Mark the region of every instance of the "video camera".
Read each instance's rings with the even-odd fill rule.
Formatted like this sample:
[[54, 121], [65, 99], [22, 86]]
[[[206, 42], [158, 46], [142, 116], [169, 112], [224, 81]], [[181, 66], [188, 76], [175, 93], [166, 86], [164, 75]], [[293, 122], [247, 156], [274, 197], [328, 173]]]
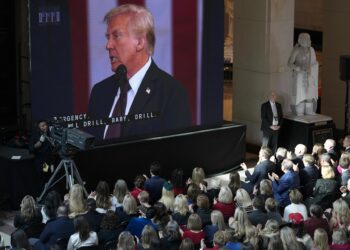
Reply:
[[51, 136], [56, 144], [60, 146], [62, 148], [66, 150], [67, 148], [70, 151], [84, 150], [89, 149], [93, 147], [95, 137], [92, 135], [75, 128], [67, 128], [65, 122], [60, 120], [53, 120], [55, 121], [51, 121], [50, 132]]

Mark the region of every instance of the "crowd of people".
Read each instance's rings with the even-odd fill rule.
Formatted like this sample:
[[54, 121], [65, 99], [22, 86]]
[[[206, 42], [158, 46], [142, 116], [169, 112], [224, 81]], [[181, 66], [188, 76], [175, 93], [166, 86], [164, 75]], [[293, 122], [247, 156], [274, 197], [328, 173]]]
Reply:
[[204, 170], [199, 167], [194, 168], [190, 178], [184, 175], [183, 169], [175, 169], [168, 178], [162, 177], [160, 163], [151, 163], [149, 176], [143, 175], [136, 176], [132, 190], [123, 179], [118, 179], [111, 191], [108, 183], [102, 180], [97, 185], [95, 190], [85, 197], [83, 187], [78, 184], [73, 185], [68, 194], [63, 196], [53, 190], [48, 193], [43, 204], [38, 205], [29, 194], [23, 198], [19, 212], [14, 219], [16, 230], [10, 238], [13, 249], [66, 249], [70, 250], [83, 249], [116, 249], [120, 250], [149, 249], [187, 250], [194, 249], [242, 249], [327, 250], [350, 249], [350, 135], [343, 139], [343, 150], [337, 151], [336, 142], [332, 139], [327, 139], [324, 144], [315, 144], [310, 154], [305, 145], [299, 144], [292, 153], [283, 148], [278, 148], [275, 154], [267, 147], [261, 147], [259, 154], [259, 159], [253, 171], [249, 170], [245, 164], [240, 165], [245, 169], [246, 178], [241, 180], [239, 173], [235, 171], [230, 174], [230, 182], [226, 185], [215, 179], [206, 182]]

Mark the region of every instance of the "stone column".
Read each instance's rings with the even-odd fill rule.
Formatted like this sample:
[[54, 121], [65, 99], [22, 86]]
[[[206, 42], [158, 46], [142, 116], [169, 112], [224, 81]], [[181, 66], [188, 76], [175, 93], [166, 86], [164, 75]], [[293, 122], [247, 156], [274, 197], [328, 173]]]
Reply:
[[262, 103], [266, 101], [271, 90], [275, 90], [279, 96], [279, 100], [282, 104], [285, 112], [289, 111], [290, 100], [289, 99], [292, 86], [291, 72], [287, 65], [288, 59], [293, 47], [294, 15], [294, 0], [234, 0], [234, 42], [233, 95], [233, 121], [247, 124], [247, 142], [260, 145], [262, 135], [260, 129], [261, 120], [260, 117], [260, 107]]
[[332, 117], [338, 129], [344, 129], [345, 95], [345, 82], [340, 80], [339, 61], [340, 55], [350, 55], [350, 29], [348, 25], [349, 23], [350, 9], [350, 1], [346, 0], [324, 0], [323, 3], [324, 8], [323, 17], [323, 58], [322, 81], [322, 89], [321, 110], [322, 114], [328, 115]]

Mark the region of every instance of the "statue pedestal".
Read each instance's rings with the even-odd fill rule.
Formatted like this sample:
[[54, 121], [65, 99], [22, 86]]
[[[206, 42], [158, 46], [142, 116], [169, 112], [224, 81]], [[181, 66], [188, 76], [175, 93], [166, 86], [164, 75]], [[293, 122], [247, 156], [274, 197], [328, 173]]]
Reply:
[[315, 143], [321, 143], [323, 144], [326, 139], [330, 138], [334, 138], [335, 126], [331, 117], [319, 114], [313, 115], [296, 116], [291, 114], [285, 114], [283, 123], [280, 134], [279, 142], [279, 146], [285, 147], [289, 150], [293, 150], [297, 144], [301, 143], [307, 146], [308, 152], [311, 152], [312, 148]]

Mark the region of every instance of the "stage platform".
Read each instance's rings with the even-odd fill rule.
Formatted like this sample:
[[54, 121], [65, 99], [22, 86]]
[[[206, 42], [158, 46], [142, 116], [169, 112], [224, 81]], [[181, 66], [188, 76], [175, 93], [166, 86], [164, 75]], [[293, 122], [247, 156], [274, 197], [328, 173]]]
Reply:
[[[189, 177], [194, 167], [202, 167], [205, 171], [207, 176], [211, 176], [228, 172], [234, 169], [240, 168], [239, 164], [245, 160], [246, 142], [246, 126], [241, 124], [231, 123], [227, 123], [222, 125], [213, 127], [209, 127], [166, 136], [155, 137], [99, 146], [89, 150], [78, 152], [73, 159], [76, 164], [82, 178], [86, 183], [86, 187], [88, 191], [94, 190], [99, 180], [104, 180], [108, 182], [112, 191], [115, 183], [117, 179], [125, 179], [131, 188], [135, 176], [141, 174], [145, 174], [149, 175], [149, 166], [154, 161], [158, 161], [162, 166], [162, 176], [168, 179], [173, 169], [178, 168], [182, 168]], [[33, 184], [36, 180], [32, 157], [23, 158], [16, 160], [11, 159], [11, 153], [8, 157], [0, 156], [0, 171], [2, 172], [0, 182], [0, 207], [3, 209], [17, 209], [23, 196], [27, 194], [36, 196]]]

